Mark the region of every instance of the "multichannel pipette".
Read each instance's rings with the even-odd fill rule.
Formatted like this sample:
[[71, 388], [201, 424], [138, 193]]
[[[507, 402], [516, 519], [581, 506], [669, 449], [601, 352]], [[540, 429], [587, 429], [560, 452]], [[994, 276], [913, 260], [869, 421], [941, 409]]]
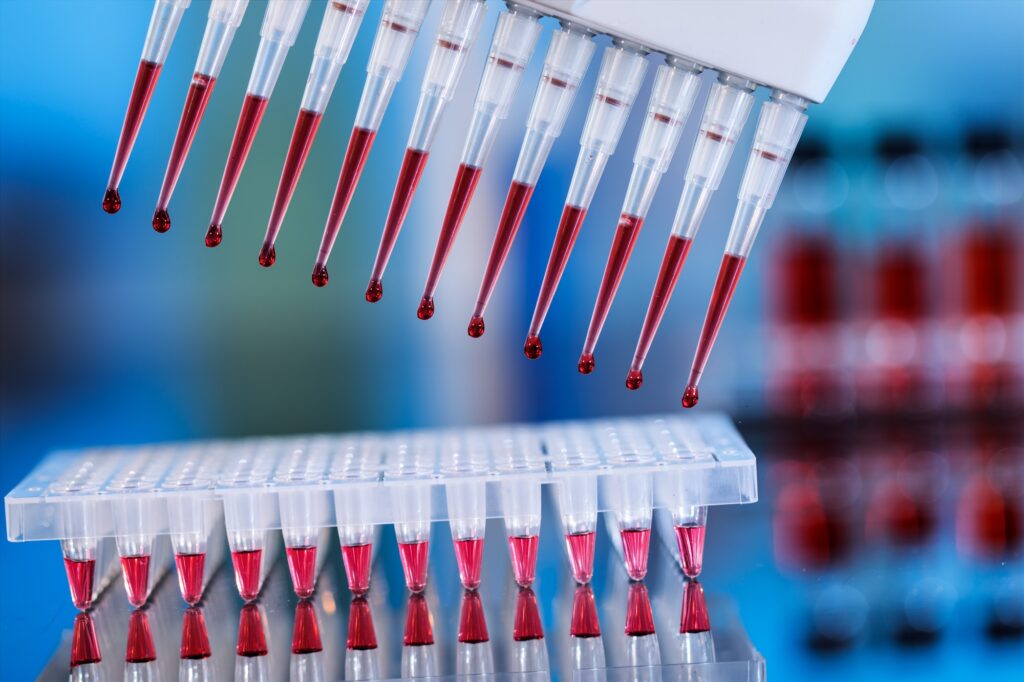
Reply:
[[368, 157], [395, 86], [404, 72], [429, 4], [428, 0], [388, 0], [384, 8], [367, 71], [367, 82], [362, 88], [362, 94], [338, 180], [327, 221], [313, 268], [312, 277], [313, 284], [318, 287], [326, 287], [328, 279], [327, 264], [354, 190]]
[[[367, 4], [367, 0], [357, 2], [329, 4], [320, 35], [279, 182], [259, 259], [260, 266], [271, 267], [276, 260], [276, 240], [293, 194], [342, 66], [347, 60], [351, 46]], [[367, 78], [356, 116], [355, 129], [374, 131], [378, 129], [396, 84], [401, 79], [413, 45], [429, 5], [428, 0], [388, 0], [384, 7], [367, 68]], [[343, 167], [342, 176], [353, 171]], [[350, 189], [356, 184], [353, 177]]]
[[417, 314], [420, 319], [428, 319], [433, 315], [434, 305], [433, 297], [442, 271], [471, 200], [496, 136], [509, 111], [512, 99], [516, 93], [524, 70], [532, 54], [540, 31], [539, 14], [510, 4], [509, 10], [500, 16], [474, 104], [474, 112], [463, 149], [462, 155]]
[[589, 374], [594, 369], [594, 350], [630, 256], [659, 184], [673, 157], [684, 125], [690, 114], [700, 83], [701, 66], [675, 58], [669, 58], [667, 63], [659, 67], [648, 106], [647, 113], [634, 156], [632, 172], [597, 297], [578, 366], [580, 373]]
[[184, 12], [192, 0], [156, 0], [150, 22], [145, 43], [117, 145], [102, 205], [105, 212], [112, 214], [121, 210], [121, 200], [118, 188], [151, 97]]
[[371, 302], [379, 301], [383, 294], [381, 280], [424, 168], [437, 130], [447, 105], [453, 97], [464, 69], [467, 57], [475, 43], [486, 8], [484, 0], [450, 0], [445, 5], [437, 35], [425, 73], [420, 96], [409, 138], [366, 293], [366, 301]]
[[526, 132], [483, 277], [468, 330], [470, 337], [480, 337], [484, 332], [484, 314], [512, 243], [522, 221], [534, 189], [555, 139], [560, 135], [583, 76], [591, 61], [595, 47], [592, 33], [571, 24], [564, 24], [553, 35], [526, 127]]
[[738, 197], [738, 203], [728, 237], [723, 258], [698, 343], [682, 403], [685, 408], [695, 407], [699, 399], [698, 385], [745, 263], [766, 213], [771, 207], [807, 120], [806, 111], [809, 102], [801, 97], [775, 90], [769, 100], [762, 105], [753, 147], [750, 153]]
[[153, 229], [162, 233], [170, 229], [171, 223], [167, 208], [177, 181], [228, 51], [248, 5], [248, 0], [212, 0], [205, 30], [191, 83], [188, 91], [163, 180], [152, 222]]
[[[308, 0], [294, 0], [287, 2], [269, 2], [260, 32], [261, 38], [216, 199], [205, 241], [207, 247], [217, 247], [223, 238], [222, 222], [243, 167], [288, 53], [295, 41], [309, 5]], [[324, 27], [337, 15], [349, 16], [334, 9], [334, 5], [328, 3], [324, 21]], [[362, 16], [360, 12], [354, 22], [357, 27]]]
[[664, 255], [626, 382], [628, 388], [635, 390], [642, 385], [642, 367], [691, 245], [700, 227], [711, 198], [718, 188], [732, 155], [736, 141], [746, 123], [753, 101], [754, 82], [727, 74], [721, 74], [711, 89], [687, 168], [683, 188]]
[[644, 50], [617, 40], [613, 45], [606, 48], [602, 60], [596, 90], [591, 102], [580, 143], [580, 149], [561, 219], [556, 234], [524, 348], [527, 357], [533, 359], [540, 357], [542, 349], [539, 333], [587, 211], [608, 159], [614, 152], [647, 68]]

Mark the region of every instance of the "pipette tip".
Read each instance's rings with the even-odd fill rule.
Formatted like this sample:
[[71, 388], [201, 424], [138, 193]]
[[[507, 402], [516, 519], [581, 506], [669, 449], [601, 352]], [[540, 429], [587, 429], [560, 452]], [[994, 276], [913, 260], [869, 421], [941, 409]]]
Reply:
[[528, 359], [537, 359], [542, 355], [543, 347], [540, 338], [536, 335], [529, 335], [524, 345], [524, 353]]
[[168, 212], [164, 209], [159, 209], [155, 211], [152, 222], [153, 229], [159, 233], [165, 233], [171, 228], [171, 222]]
[[643, 380], [643, 375], [641, 370], [635, 370], [631, 369], [627, 375], [626, 382], [626, 387], [630, 390], [637, 390], [642, 386]]
[[585, 353], [580, 356], [578, 364], [578, 371], [582, 374], [589, 374], [593, 372], [595, 365], [594, 357], [592, 353]]
[[327, 285], [329, 277], [326, 266], [318, 263], [314, 267], [311, 278], [314, 285], [318, 287], [323, 287]]
[[115, 214], [121, 209], [121, 199], [118, 190], [115, 188], [110, 188], [106, 190], [102, 204], [103, 210], [109, 214]]
[[485, 325], [483, 317], [479, 315], [474, 315], [470, 320], [467, 331], [469, 336], [473, 338], [479, 338], [485, 333]]
[[698, 389], [696, 384], [691, 384], [686, 387], [681, 403], [684, 408], [692, 408], [696, 406], [699, 400], [699, 396]]
[[380, 301], [383, 295], [382, 281], [378, 279], [374, 279], [369, 282], [365, 294], [365, 300], [369, 303], [374, 303]]
[[433, 298], [429, 296], [424, 296], [421, 301], [417, 310], [417, 317], [421, 320], [430, 320], [434, 314], [435, 309], [434, 305]]
[[265, 243], [261, 248], [259, 256], [259, 264], [263, 267], [268, 268], [274, 265], [276, 261], [276, 250], [274, 244]]
[[205, 236], [205, 245], [210, 248], [213, 248], [217, 246], [221, 243], [223, 236], [223, 232], [221, 226], [218, 224], [211, 224]]

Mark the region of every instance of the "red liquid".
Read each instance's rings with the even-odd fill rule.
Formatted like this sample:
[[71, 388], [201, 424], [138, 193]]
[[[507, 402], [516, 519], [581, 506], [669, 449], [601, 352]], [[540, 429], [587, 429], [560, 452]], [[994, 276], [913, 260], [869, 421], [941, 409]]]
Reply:
[[629, 589], [626, 615], [625, 632], [626, 636], [645, 636], [655, 634], [655, 629], [652, 610], [647, 589], [643, 583], [636, 582], [631, 584]]
[[149, 568], [150, 558], [148, 554], [139, 556], [124, 557], [120, 559], [125, 587], [129, 602], [132, 606], [137, 608], [145, 604], [148, 597], [149, 583]]
[[822, 569], [841, 560], [849, 544], [849, 535], [835, 513], [830, 513], [813, 485], [803, 482], [788, 484], [779, 491], [773, 519], [773, 540], [776, 563], [793, 572]]
[[[348, 209], [351, 199], [376, 135], [376, 131], [362, 128], [354, 127], [349, 142], [318, 253], [314, 275], [314, 283], [318, 286], [324, 286], [326, 282], [326, 264]], [[323, 270], [323, 284], [317, 283], [317, 270]]]
[[911, 245], [893, 245], [884, 249], [877, 264], [876, 279], [876, 292], [878, 313], [880, 317], [907, 320], [918, 320], [926, 315], [925, 266], [918, 252]]
[[414, 593], [422, 592], [426, 587], [428, 563], [429, 541], [420, 541], [409, 543], [399, 543], [399, 552], [407, 586], [410, 591]]
[[570, 627], [570, 636], [580, 638], [592, 638], [602, 636], [593, 591], [589, 585], [582, 585], [577, 587], [574, 595]]
[[186, 158], [188, 154], [200, 122], [213, 90], [216, 79], [200, 73], [195, 73], [188, 92], [162, 184], [154, 216], [153, 227], [159, 232], [166, 232], [170, 227], [170, 221], [166, 211]]
[[484, 611], [481, 598], [478, 592], [468, 590], [463, 593], [459, 623], [458, 642], [474, 644], [488, 642], [489, 638]]
[[108, 213], [115, 213], [121, 208], [121, 200], [117, 190], [151, 97], [162, 68], [161, 64], [142, 60], [139, 65], [123, 123], [107, 185], [107, 189], [103, 203], [103, 209]]
[[829, 323], [837, 317], [838, 297], [836, 287], [837, 258], [831, 240], [825, 235], [793, 237], [779, 256], [778, 275], [779, 299], [781, 304], [780, 315], [783, 321], [793, 324], [809, 325]]
[[126, 649], [125, 658], [125, 663], [146, 663], [156, 660], [157, 656], [149, 625], [148, 617], [145, 611], [138, 610], [132, 612], [130, 617]]
[[180, 592], [186, 603], [193, 606], [201, 600], [203, 592], [205, 553], [200, 554], [176, 554], [175, 558]]
[[424, 296], [421, 300], [417, 310], [417, 317], [421, 320], [427, 320], [433, 317], [435, 309], [432, 298]]
[[687, 581], [684, 585], [680, 622], [680, 634], [707, 632], [711, 630], [703, 588], [698, 581]]
[[291, 649], [293, 654], [311, 654], [323, 650], [315, 608], [311, 602], [302, 600], [296, 606], [293, 629], [293, 635]]
[[231, 553], [234, 570], [236, 586], [241, 597], [247, 602], [254, 600], [258, 597], [261, 586], [261, 571], [262, 549], [237, 551]]
[[695, 578], [701, 573], [706, 529], [706, 526], [676, 526], [675, 529], [682, 567], [685, 575], [691, 578]]
[[1024, 532], [1020, 510], [1014, 497], [1004, 494], [985, 475], [977, 475], [964, 486], [957, 508], [957, 546], [961, 553], [988, 561], [998, 561], [1015, 555], [1022, 543]]
[[485, 324], [482, 316], [472, 316], [466, 331], [471, 338], [479, 338], [484, 334], [485, 328]]
[[483, 316], [506, 260], [508, 253], [522, 221], [534, 190], [534, 186], [514, 181], [510, 186], [492, 246], [479, 291], [473, 317], [481, 318], [479, 322], [480, 333], [475, 335], [470, 330], [470, 336], [480, 336], [483, 332]]
[[480, 585], [484, 542], [483, 538], [474, 538], [453, 541], [461, 581], [464, 588], [474, 590]]
[[539, 336], [535, 335], [529, 335], [524, 345], [524, 353], [528, 359], [536, 359], [540, 357], [543, 351], [543, 347]]
[[627, 388], [634, 390], [639, 389], [643, 381], [642, 368], [675, 287], [692, 242], [692, 240], [672, 235], [668, 241], [643, 324], [641, 332], [626, 383]]
[[269, 101], [267, 98], [246, 94], [240, 112], [233, 139], [214, 206], [211, 223], [206, 239], [206, 246], [213, 247], [220, 243], [222, 236], [221, 224], [256, 134]]
[[964, 303], [965, 311], [971, 315], [995, 315], [999, 316], [1012, 314], [1016, 308], [1016, 298], [1020, 291], [1018, 269], [1015, 265], [1015, 254], [1019, 253], [1019, 243], [1010, 225], [997, 225], [970, 230], [962, 248], [965, 297]]
[[651, 532], [650, 528], [636, 529], [622, 530], [620, 534], [624, 557], [624, 561], [627, 573], [632, 580], [642, 580], [647, 571], [650, 538]]
[[294, 127], [288, 151], [284, 162], [259, 260], [260, 266], [271, 267], [276, 260], [275, 243], [286, 213], [322, 118], [321, 114], [305, 109], [300, 109]]
[[74, 668], [83, 665], [92, 664], [101, 662], [102, 658], [94, 623], [90, 615], [85, 613], [81, 613], [76, 616], [74, 623], [71, 648], [70, 667]]
[[408, 148], [405, 153], [376, 256], [367, 291], [366, 300], [373, 303], [381, 299], [382, 293], [381, 280], [401, 229], [430, 152]]
[[509, 536], [508, 540], [515, 580], [520, 587], [529, 587], [534, 581], [535, 577], [537, 553], [539, 536], [534, 535], [530, 536]]
[[566, 534], [566, 544], [574, 579], [581, 584], [589, 583], [593, 575], [593, 566], [596, 535], [595, 530], [585, 532]]
[[317, 549], [315, 545], [306, 547], [292, 547], [286, 548], [287, 561], [295, 594], [301, 598], [307, 598], [313, 594], [316, 580], [316, 557]]
[[182, 625], [180, 652], [180, 659], [195, 660], [207, 658], [213, 655], [206, 626], [202, 611], [197, 608], [189, 608], [184, 611]]
[[868, 516], [868, 525], [869, 535], [879, 534], [894, 546], [919, 546], [928, 542], [933, 536], [937, 526], [937, 518], [930, 504], [914, 497], [898, 485], [889, 485], [874, 497]]
[[434, 641], [431, 623], [431, 618], [427, 602], [422, 594], [413, 594], [409, 596], [403, 641], [404, 646], [423, 646], [432, 645]]
[[579, 366], [579, 372], [586, 374], [592, 373], [594, 365], [593, 354], [610, 309], [643, 223], [643, 218], [626, 214], [622, 214], [614, 236], [587, 333]]
[[92, 606], [95, 565], [95, 560], [90, 559], [78, 561], [64, 557], [64, 563], [72, 600], [75, 607], [81, 610], [86, 610]]
[[464, 164], [460, 164], [455, 180], [424, 289], [423, 298], [432, 300], [442, 271], [476, 188], [482, 169]]
[[706, 315], [682, 403], [685, 408], [692, 408], [697, 404], [699, 397], [697, 386], [704, 370], [745, 263], [746, 259], [726, 252], [723, 258]]
[[246, 604], [240, 611], [236, 650], [237, 655], [245, 657], [256, 657], [268, 655], [268, 650], [262, 614], [257, 606], [253, 604]]
[[[570, 254], [577, 238], [587, 209], [565, 205], [551, 251], [528, 334], [527, 347], [523, 350], [532, 360], [540, 356], [539, 335]], [[535, 340], [535, 344], [531, 345], [531, 340]], [[531, 349], [536, 353], [531, 355]]]
[[527, 641], [543, 639], [544, 633], [536, 598], [534, 592], [528, 588], [519, 589], [516, 599], [514, 618], [513, 641]]
[[347, 545], [342, 547], [342, 557], [349, 588], [354, 595], [360, 596], [368, 592], [370, 581], [372, 553], [372, 547], [370, 543], [358, 545]]
[[368, 603], [364, 598], [360, 597], [352, 600], [350, 607], [347, 641], [346, 645], [349, 650], [372, 650], [378, 647], [371, 611]]

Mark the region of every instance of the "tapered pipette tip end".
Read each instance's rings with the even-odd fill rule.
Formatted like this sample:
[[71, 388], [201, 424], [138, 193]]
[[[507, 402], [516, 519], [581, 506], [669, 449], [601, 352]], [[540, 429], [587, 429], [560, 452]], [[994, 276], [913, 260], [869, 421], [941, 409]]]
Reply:
[[115, 188], [108, 188], [105, 193], [102, 205], [104, 211], [109, 214], [114, 214], [118, 212], [122, 205], [118, 190]]
[[636, 370], [632, 369], [627, 373], [626, 386], [629, 390], [637, 390], [642, 386], [643, 380], [643, 375], [641, 370]]
[[261, 267], [268, 268], [274, 265], [276, 261], [276, 250], [274, 245], [269, 243], [264, 243], [260, 250], [259, 261]]
[[329, 278], [327, 269], [324, 264], [317, 263], [313, 270], [311, 278], [314, 285], [321, 288], [327, 285]]
[[578, 371], [582, 374], [589, 374], [593, 372], [595, 365], [594, 355], [591, 353], [585, 353], [580, 356], [578, 363]]
[[485, 333], [485, 325], [483, 317], [479, 315], [474, 315], [470, 320], [467, 331], [468, 335], [473, 338], [479, 338]]
[[535, 335], [529, 335], [524, 345], [524, 353], [528, 359], [538, 359], [541, 355], [543, 351], [543, 347], [539, 336]]
[[699, 400], [699, 394], [696, 384], [691, 384], [686, 387], [681, 403], [684, 408], [692, 408], [696, 406]]
[[153, 229], [159, 233], [165, 233], [171, 228], [171, 221], [168, 212], [164, 209], [159, 209], [155, 211], [152, 222]]
[[205, 236], [205, 245], [209, 248], [217, 247], [222, 242], [223, 236], [223, 232], [221, 226], [218, 224], [211, 224]]
[[381, 300], [383, 293], [382, 282], [377, 279], [369, 281], [365, 294], [365, 300], [369, 303], [375, 303]]
[[417, 317], [421, 320], [430, 320], [434, 314], [435, 308], [433, 298], [429, 296], [424, 296], [421, 300], [417, 310]]

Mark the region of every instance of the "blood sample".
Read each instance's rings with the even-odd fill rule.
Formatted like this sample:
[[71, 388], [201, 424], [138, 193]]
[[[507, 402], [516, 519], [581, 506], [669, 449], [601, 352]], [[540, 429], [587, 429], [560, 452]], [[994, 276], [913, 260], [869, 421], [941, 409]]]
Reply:
[[247, 602], [254, 600], [259, 596], [260, 589], [263, 549], [258, 549], [232, 551], [231, 556], [234, 569], [236, 586], [241, 597]]
[[570, 636], [578, 638], [591, 638], [600, 637], [601, 633], [594, 595], [590, 584], [577, 586], [574, 595], [570, 625]]
[[711, 628], [703, 588], [699, 581], [691, 580], [684, 583], [683, 595], [680, 620], [680, 634], [686, 634], [708, 632]]
[[541, 640], [544, 636], [543, 627], [535, 594], [529, 587], [521, 587], [518, 592], [516, 598], [514, 617], [513, 638], [515, 642]]
[[191, 0], [157, 0], [154, 5], [140, 62], [119, 137], [103, 201], [103, 209], [108, 213], [115, 213], [122, 207], [118, 188], [157, 81], [174, 39], [184, 12]]
[[310, 601], [300, 600], [296, 606], [294, 620], [291, 650], [293, 654], [299, 655], [319, 652], [323, 649], [315, 607]]
[[125, 658], [125, 663], [147, 663], [157, 659], [156, 651], [151, 632], [147, 613], [143, 610], [132, 611], [129, 621]]
[[322, 118], [322, 114], [305, 109], [300, 109], [294, 127], [289, 147], [282, 170], [270, 217], [266, 235], [259, 256], [259, 264], [264, 267], [271, 267], [276, 261], [275, 242], [292, 196]]
[[429, 540], [411, 542], [399, 542], [399, 551], [407, 587], [410, 591], [415, 593], [422, 592], [426, 587], [428, 563]]
[[535, 578], [537, 551], [540, 536], [534, 535], [529, 536], [509, 536], [508, 541], [515, 579], [516, 583], [522, 587], [529, 587], [533, 582]]
[[205, 557], [205, 553], [189, 554], [177, 553], [175, 557], [179, 587], [182, 596], [186, 603], [193, 606], [201, 600], [203, 593], [203, 588]]
[[370, 606], [366, 599], [362, 597], [356, 597], [351, 601], [350, 606], [348, 629], [346, 645], [348, 650], [375, 650], [378, 646]]
[[208, 658], [212, 655], [212, 651], [202, 610], [198, 608], [186, 608], [183, 614], [180, 650], [180, 658], [187, 660], [196, 660]]
[[656, 634], [654, 620], [648, 592], [646, 586], [641, 582], [633, 582], [629, 587], [625, 627], [625, 634], [630, 637], [640, 637]]
[[248, 92], [244, 99], [215, 203], [211, 220], [205, 239], [206, 247], [216, 247], [221, 243], [223, 234], [221, 223], [226, 212], [232, 195], [269, 101], [266, 97], [260, 97]]
[[624, 561], [627, 573], [632, 580], [642, 580], [646, 574], [647, 570], [651, 529], [649, 528], [625, 529], [620, 532], [624, 557]]
[[287, 561], [293, 587], [297, 597], [306, 598], [314, 593], [316, 578], [316, 566], [317, 546], [287, 547], [286, 552]]
[[484, 611], [481, 598], [478, 592], [474, 590], [465, 590], [462, 597], [458, 635], [459, 643], [476, 644], [488, 642], [489, 638]]
[[263, 614], [257, 604], [246, 604], [240, 610], [236, 649], [237, 655], [245, 657], [259, 657], [268, 655], [268, 648], [265, 631]]
[[102, 658], [94, 623], [90, 614], [86, 613], [80, 613], [76, 615], [73, 628], [70, 661], [70, 667], [74, 668], [84, 665], [100, 663]]
[[454, 541], [455, 551], [461, 582], [465, 588], [472, 590], [478, 587], [480, 583], [484, 542], [482, 538], [468, 538]]
[[404, 646], [426, 646], [434, 644], [434, 638], [431, 623], [431, 617], [426, 599], [422, 594], [410, 594], [408, 601], [403, 641]]
[[349, 545], [342, 545], [342, 557], [349, 588], [352, 593], [358, 596], [366, 593], [369, 588], [371, 570], [372, 546], [369, 542], [365, 544]]
[[676, 526], [675, 531], [684, 574], [691, 578], [695, 578], [701, 573], [702, 567], [706, 525], [693, 525], [691, 526]]
[[1015, 497], [1011, 494], [1005, 494], [987, 474], [975, 474], [964, 485], [957, 504], [956, 523], [956, 546], [962, 554], [988, 562], [1000, 561], [1006, 557], [1014, 556], [1020, 548], [1024, 539], [1021, 511]]
[[570, 205], [566, 205], [563, 211], [549, 258], [531, 322], [530, 328], [524, 348], [524, 354], [531, 359], [537, 359], [543, 353], [539, 335], [549, 308], [586, 214], [586, 209]]
[[125, 587], [129, 602], [132, 606], [137, 608], [145, 604], [148, 597], [150, 558], [148, 554], [138, 556], [125, 556], [120, 559]]
[[391, 203], [365, 296], [366, 300], [371, 303], [379, 301], [383, 295], [382, 280], [383, 273], [392, 252], [429, 154], [429, 152], [408, 148], [405, 153]]
[[95, 559], [73, 560], [65, 556], [64, 563], [72, 600], [76, 608], [84, 611], [92, 606], [95, 569]]
[[478, 180], [503, 121], [508, 115], [513, 96], [518, 90], [522, 74], [531, 57], [540, 32], [539, 15], [516, 4], [510, 4], [507, 11], [499, 17], [490, 48], [488, 60], [481, 78], [474, 105], [474, 111], [463, 149], [460, 164], [421, 300], [432, 302], [440, 276], [473, 196]]
[[593, 575], [593, 566], [596, 534], [594, 530], [575, 533], [570, 533], [566, 535], [567, 548], [574, 579], [581, 584], [589, 583]]

